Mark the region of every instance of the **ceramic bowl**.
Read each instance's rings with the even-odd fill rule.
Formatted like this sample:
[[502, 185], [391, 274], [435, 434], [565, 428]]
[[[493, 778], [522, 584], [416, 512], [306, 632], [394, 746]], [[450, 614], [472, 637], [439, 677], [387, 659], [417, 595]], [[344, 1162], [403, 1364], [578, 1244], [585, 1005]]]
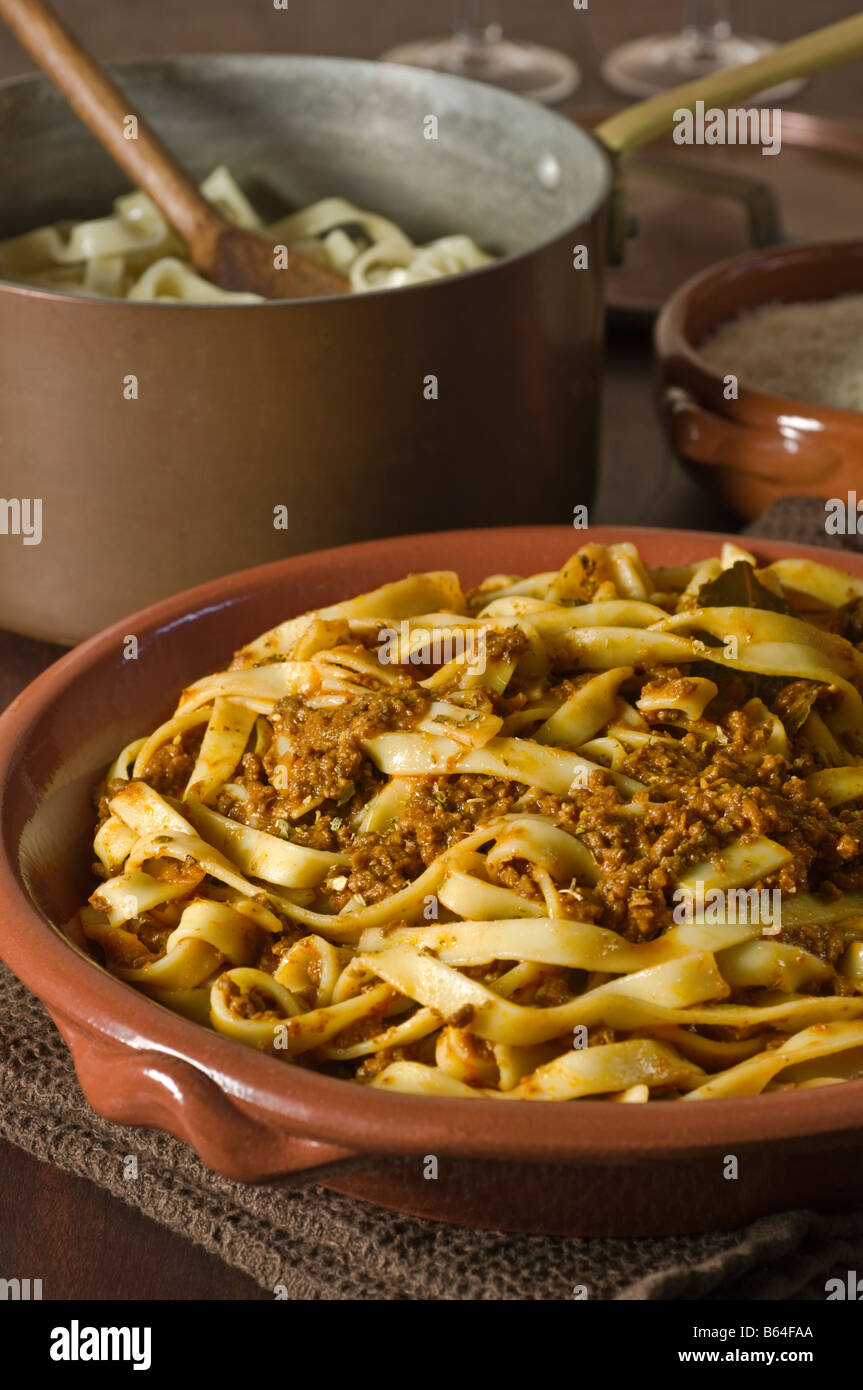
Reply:
[[726, 399], [723, 378], [700, 356], [699, 347], [723, 322], [745, 311], [767, 304], [831, 299], [839, 295], [863, 292], [863, 240], [783, 246], [749, 252], [718, 264], [686, 281], [667, 301], [654, 327], [659, 407], [666, 433], [675, 452], [694, 474], [743, 516], [754, 517], [780, 497], [793, 494], [843, 498], [860, 486], [863, 451], [863, 412], [836, 409], [750, 389], [741, 383], [737, 399]]

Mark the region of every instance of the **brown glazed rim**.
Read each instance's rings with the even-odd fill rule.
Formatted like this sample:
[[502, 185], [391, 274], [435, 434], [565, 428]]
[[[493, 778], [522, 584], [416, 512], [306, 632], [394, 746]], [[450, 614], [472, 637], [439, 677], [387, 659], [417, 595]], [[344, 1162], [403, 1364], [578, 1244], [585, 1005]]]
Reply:
[[[707, 386], [713, 401], [722, 401], [723, 378], [703, 357], [689, 335], [687, 327], [688, 312], [692, 301], [708, 291], [721, 303], [724, 289], [735, 281], [760, 269], [766, 272], [781, 263], [799, 264], [802, 286], [815, 264], [857, 256], [860, 264], [860, 292], [863, 293], [863, 239], [848, 238], [835, 241], [820, 241], [750, 250], [718, 262], [692, 276], [673, 292], [659, 313], [654, 330], [654, 343], [660, 363], [684, 362], [693, 376]], [[777, 425], [783, 418], [809, 419], [838, 432], [863, 433], [863, 415], [858, 412], [760, 391], [739, 383], [735, 415], [738, 423]], [[763, 300], [753, 301], [747, 308], [760, 307], [772, 302], [768, 292]], [[815, 294], [793, 302], [811, 302], [822, 297]], [[732, 316], [717, 315], [716, 326]]]
[[[168, 1125], [200, 1149], [243, 1144], [241, 1114], [252, 1115], [272, 1133], [339, 1146], [343, 1153], [439, 1154], [509, 1160], [631, 1163], [642, 1158], [668, 1159], [788, 1140], [853, 1134], [863, 1123], [863, 1079], [811, 1090], [694, 1103], [654, 1102], [637, 1107], [583, 1099], [577, 1105], [420, 1097], [374, 1090], [287, 1065], [214, 1033], [155, 1003], [84, 957], [34, 907], [21, 880], [7, 802], [11, 774], [24, 755], [38, 722], [131, 630], [140, 636], [142, 662], [150, 645], [143, 640], [205, 609], [242, 602], [249, 605], [249, 634], [255, 632], [254, 597], [258, 589], [305, 574], [343, 574], [348, 593], [352, 569], [360, 574], [370, 558], [392, 561], [392, 577], [455, 556], [479, 556], [488, 537], [530, 548], [538, 570], [549, 547], [562, 552], [586, 541], [634, 540], [649, 558], [662, 548], [680, 563], [714, 554], [729, 535], [632, 527], [599, 527], [575, 533], [568, 527], [515, 527], [429, 534], [356, 544], [284, 560], [217, 580], [150, 607], [87, 640], [39, 676], [0, 716], [0, 818], [5, 844], [0, 859], [0, 954], [22, 981], [38, 994], [81, 1050], [116, 1057], [127, 1093], [180, 1067], [182, 1084], [162, 1090]], [[841, 566], [863, 578], [863, 556], [755, 540], [755, 550], [767, 560], [789, 555]], [[285, 1169], [276, 1163], [264, 1176]]]

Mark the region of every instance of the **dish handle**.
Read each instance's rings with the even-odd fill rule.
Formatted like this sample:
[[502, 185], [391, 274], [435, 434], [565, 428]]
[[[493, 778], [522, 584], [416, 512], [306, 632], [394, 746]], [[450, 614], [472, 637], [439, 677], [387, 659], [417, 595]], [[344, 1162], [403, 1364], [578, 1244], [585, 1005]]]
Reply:
[[667, 385], [661, 393], [659, 407], [665, 429], [674, 451], [683, 458], [700, 465], [729, 467], [773, 481], [787, 481], [792, 460], [795, 480], [808, 484], [817, 482], [838, 468], [840, 461], [834, 449], [823, 440], [809, 433], [788, 427], [775, 429], [746, 425], [714, 413], [699, 404], [689, 392], [679, 386]]
[[70, 1048], [81, 1087], [88, 1102], [102, 1116], [120, 1125], [144, 1125], [164, 1130], [190, 1144], [207, 1166], [234, 1180], [253, 1183], [301, 1173], [309, 1181], [317, 1171], [358, 1156], [351, 1150], [299, 1137], [270, 1125], [226, 1093], [216, 1080], [186, 1060], [155, 1049], [137, 1050], [117, 1041], [106, 1045], [91, 1031], [86, 1032], [52, 1009], [51, 1016]]

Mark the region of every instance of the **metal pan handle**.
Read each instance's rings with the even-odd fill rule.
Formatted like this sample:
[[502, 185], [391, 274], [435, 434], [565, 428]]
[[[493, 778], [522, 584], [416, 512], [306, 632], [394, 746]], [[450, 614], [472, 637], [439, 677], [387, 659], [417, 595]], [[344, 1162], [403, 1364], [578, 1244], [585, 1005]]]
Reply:
[[674, 123], [675, 113], [684, 108], [692, 110], [699, 100], [706, 106], [728, 106], [739, 99], [774, 87], [791, 78], [806, 76], [819, 70], [863, 56], [863, 12], [782, 45], [758, 60], [726, 69], [662, 93], [622, 110], [601, 123], [593, 132], [614, 163], [614, 184], [611, 197], [608, 256], [612, 264], [622, 261], [626, 232], [625, 192], [620, 168], [622, 157], [670, 130]]

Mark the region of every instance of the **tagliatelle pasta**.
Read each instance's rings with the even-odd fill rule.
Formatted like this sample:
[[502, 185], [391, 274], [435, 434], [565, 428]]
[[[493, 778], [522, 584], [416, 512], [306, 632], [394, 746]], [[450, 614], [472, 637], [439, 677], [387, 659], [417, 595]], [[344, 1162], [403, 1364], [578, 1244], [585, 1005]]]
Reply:
[[584, 545], [558, 572], [492, 576], [466, 595], [452, 571], [423, 573], [285, 622], [244, 646], [227, 670], [202, 677], [182, 693], [174, 717], [121, 751], [100, 788], [95, 850], [102, 881], [69, 930], [115, 974], [167, 1007], [287, 1062], [377, 1087], [423, 1095], [533, 1100], [715, 1098], [831, 1083], [863, 1072], [863, 581], [807, 560], [766, 565], [731, 544], [707, 562], [651, 569], [632, 545]]
[[[147, 195], [137, 190], [117, 198], [111, 215], [90, 221], [50, 225], [0, 242], [0, 277], [77, 294], [142, 301], [180, 301], [192, 303], [261, 303], [259, 295], [224, 290], [197, 274], [189, 262], [185, 246]], [[327, 198], [266, 226], [224, 165], [219, 167], [201, 185], [202, 194], [233, 223], [268, 236], [274, 244], [317, 261], [347, 277], [354, 292], [398, 287], [474, 269], [494, 260], [464, 234], [445, 236], [424, 245], [415, 245], [400, 228], [384, 217], [361, 210], [342, 198]]]

